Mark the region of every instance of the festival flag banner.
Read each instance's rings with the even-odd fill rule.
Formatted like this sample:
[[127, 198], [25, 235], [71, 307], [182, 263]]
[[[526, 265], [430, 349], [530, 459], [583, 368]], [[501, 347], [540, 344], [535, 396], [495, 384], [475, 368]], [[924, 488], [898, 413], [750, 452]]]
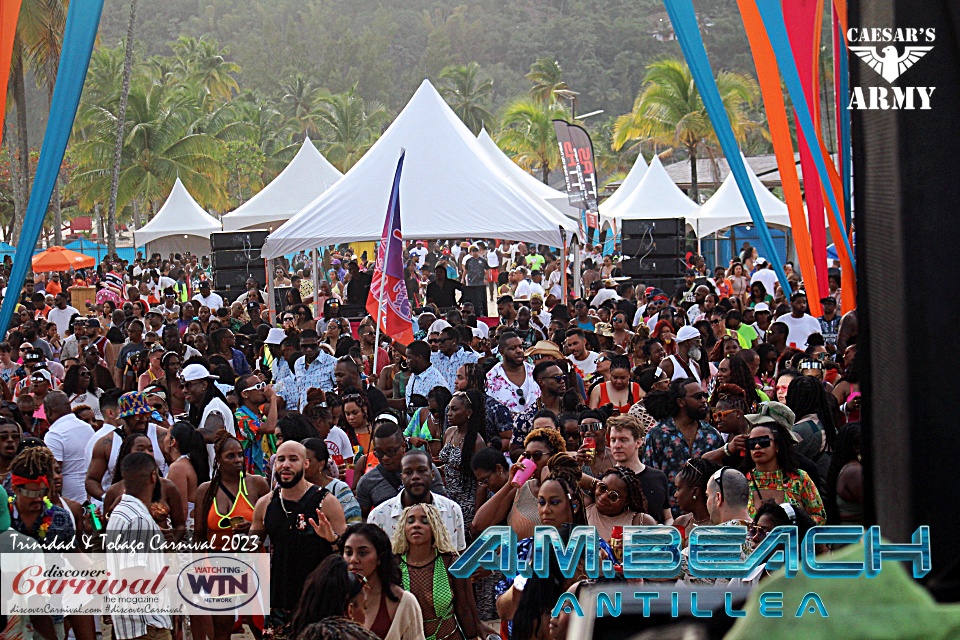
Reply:
[[781, 261], [773, 258], [778, 255], [758, 202], [711, 68], [700, 32], [692, 0], [665, 0], [665, 5], [682, 50], [722, 148], [760, 238], [764, 250], [770, 257], [782, 289], [788, 297], [791, 292], [791, 287], [782, 266]]
[[0, 88], [0, 131], [2, 131], [6, 106], [7, 90], [15, 36], [22, 0], [0, 0]]
[[776, 61], [758, 11], [752, 0], [737, 0], [739, 6], [756, 68], [772, 141], [780, 175], [785, 201], [787, 205], [800, 269], [803, 275], [811, 314], [817, 317], [822, 313], [817, 277], [805, 277], [816, 272], [810, 236], [803, 204], [803, 197], [796, 167], [791, 134]]
[[[99, 25], [104, 0], [72, 0], [68, 9], [56, 82], [51, 102], [51, 108], [32, 189], [13, 265], [8, 282], [9, 292], [19, 292], [23, 285], [42, 226], [73, 126]], [[6, 331], [20, 297], [14, 294], [6, 297], [0, 309], [0, 330]]]
[[837, 122], [837, 146], [844, 201], [845, 220], [849, 234], [852, 221], [852, 163], [851, 118], [849, 108], [849, 66], [846, 34], [842, 29], [847, 19], [840, 13], [846, 10], [845, 2], [841, 8], [838, 3], [833, 6], [834, 36], [835, 90]]
[[588, 242], [592, 241], [594, 230], [599, 230], [598, 193], [598, 184], [591, 138], [586, 130], [577, 125], [571, 124], [563, 120], [555, 119], [553, 123], [561, 156], [564, 162], [564, 175], [569, 204], [579, 208], [584, 212], [582, 221], [588, 230]]
[[367, 312], [377, 319], [379, 331], [405, 345], [409, 344], [414, 340], [410, 304], [404, 276], [403, 259], [403, 241], [401, 229], [400, 198], [400, 179], [406, 151], [402, 151], [397, 167], [389, 201], [382, 237], [378, 248], [376, 265], [366, 306]]

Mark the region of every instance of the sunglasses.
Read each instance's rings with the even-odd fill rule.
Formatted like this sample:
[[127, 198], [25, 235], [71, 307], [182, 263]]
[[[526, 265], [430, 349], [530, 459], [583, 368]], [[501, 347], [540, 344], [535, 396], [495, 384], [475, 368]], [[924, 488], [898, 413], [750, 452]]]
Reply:
[[582, 423], [578, 429], [582, 432], [590, 432], [602, 430], [603, 426], [602, 422], [596, 421], [594, 422], [590, 422]]
[[437, 339], [429, 339], [428, 342], [428, 344], [439, 344], [441, 340]]
[[540, 379], [543, 380], [550, 379], [554, 380], [559, 383], [565, 381], [567, 377], [563, 374], [556, 374], [558, 375], [550, 376], [545, 376]]
[[259, 391], [265, 389], [267, 385], [267, 383], [263, 381], [259, 382], [246, 388], [247, 391], [252, 390]]
[[517, 392], [518, 402], [521, 406], [526, 404], [526, 400], [523, 389], [518, 387]]
[[525, 451], [522, 456], [535, 462], [539, 461], [547, 453], [542, 451]]
[[752, 450], [759, 446], [759, 448], [764, 449], [770, 447], [772, 443], [772, 438], [769, 436], [762, 436], [754, 438], [748, 438], [746, 446], [747, 450]]
[[402, 451], [403, 451], [404, 447], [402, 446], [397, 446], [390, 449], [385, 449], [377, 448], [373, 449], [373, 452], [377, 458], [381, 460], [386, 457], [393, 457], [397, 455]]
[[718, 487], [718, 491], [721, 497], [725, 496], [724, 495], [722, 485], [722, 481], [724, 472], [733, 468], [731, 467], [724, 466], [715, 473], [710, 479], [717, 483]]
[[281, 319], [285, 322], [290, 321], [294, 321], [296, 317], [292, 316], [286, 316]]
[[728, 410], [714, 410], [712, 413], [714, 420], [718, 421], [722, 420], [727, 416], [739, 410], [735, 409], [730, 409]]
[[700, 392], [690, 395], [685, 396], [685, 398], [690, 398], [698, 400], [705, 400], [710, 396], [706, 392], [700, 391]]
[[710, 323], [712, 325], [716, 325], [721, 324], [722, 320], [718, 319], [713, 319], [715, 320], [711, 320]]
[[45, 488], [37, 490], [31, 490], [23, 488], [16, 488], [17, 493], [23, 497], [28, 498], [38, 498], [45, 497], [49, 493], [49, 489]]
[[601, 492], [606, 494], [609, 500], [613, 502], [618, 502], [620, 498], [620, 495], [618, 491], [608, 489], [605, 483], [599, 481], [596, 486], [597, 486], [597, 493]]

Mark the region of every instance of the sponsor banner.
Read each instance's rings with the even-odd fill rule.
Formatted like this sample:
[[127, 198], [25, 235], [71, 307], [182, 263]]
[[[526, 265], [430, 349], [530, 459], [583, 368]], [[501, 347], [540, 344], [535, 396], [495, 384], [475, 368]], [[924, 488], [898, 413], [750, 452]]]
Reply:
[[100, 553], [0, 552], [0, 615], [42, 615], [146, 615], [152, 613], [185, 615], [198, 614], [232, 614], [262, 616], [269, 613], [270, 573], [269, 555], [265, 553], [168, 553], [132, 550], [123, 552]]

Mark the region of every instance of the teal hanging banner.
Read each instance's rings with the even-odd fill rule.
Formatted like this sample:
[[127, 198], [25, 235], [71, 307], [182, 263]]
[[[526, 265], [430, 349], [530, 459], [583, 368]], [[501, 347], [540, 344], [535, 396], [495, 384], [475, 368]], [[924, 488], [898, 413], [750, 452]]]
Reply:
[[[665, 5], [684, 55], [727, 160], [758, 233], [764, 249], [768, 256], [774, 257], [778, 255], [758, 202], [743, 159], [720, 95], [700, 33], [692, 0], [665, 0]], [[780, 260], [770, 259], [784, 293], [789, 300], [791, 288]]]
[[5, 334], [17, 303], [27, 273], [31, 268], [31, 262], [71, 132], [78, 107], [102, 12], [104, 0], [72, 0], [69, 4], [57, 77], [51, 104], [51, 108], [32, 189], [8, 284], [8, 294], [0, 308], [0, 326]]

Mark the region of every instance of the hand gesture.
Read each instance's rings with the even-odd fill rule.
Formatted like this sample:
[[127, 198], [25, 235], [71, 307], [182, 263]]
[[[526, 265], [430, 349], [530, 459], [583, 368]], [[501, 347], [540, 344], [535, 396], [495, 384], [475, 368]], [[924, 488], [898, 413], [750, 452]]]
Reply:
[[737, 454], [738, 452], [746, 450], [748, 436], [744, 434], [742, 435], [738, 435], [731, 439], [727, 444], [728, 451], [732, 454]]
[[316, 534], [320, 537], [329, 542], [334, 542], [337, 538], [336, 534], [333, 530], [332, 526], [326, 517], [319, 508], [316, 511], [317, 516], [316, 520], [312, 519], [307, 520]]

